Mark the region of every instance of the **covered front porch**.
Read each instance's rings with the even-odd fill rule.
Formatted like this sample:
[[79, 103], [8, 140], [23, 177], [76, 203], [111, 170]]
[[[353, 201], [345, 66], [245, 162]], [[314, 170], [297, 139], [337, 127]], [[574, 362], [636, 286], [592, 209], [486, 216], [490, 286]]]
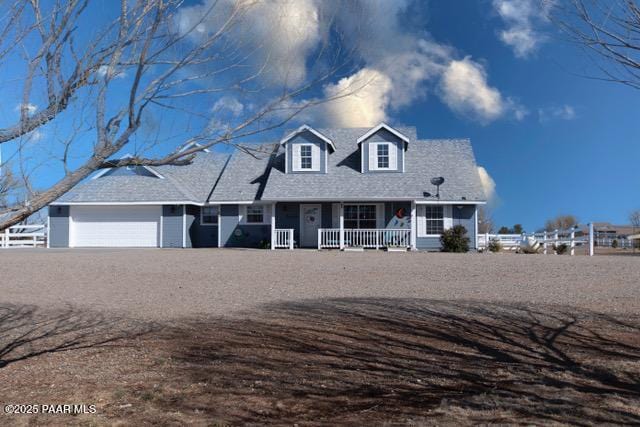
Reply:
[[416, 249], [416, 202], [406, 201], [390, 201], [380, 202], [376, 201], [348, 202], [278, 202], [273, 204], [271, 221], [272, 235], [271, 249], [283, 249], [306, 248], [350, 250], [348, 249], [378, 249], [399, 250]]

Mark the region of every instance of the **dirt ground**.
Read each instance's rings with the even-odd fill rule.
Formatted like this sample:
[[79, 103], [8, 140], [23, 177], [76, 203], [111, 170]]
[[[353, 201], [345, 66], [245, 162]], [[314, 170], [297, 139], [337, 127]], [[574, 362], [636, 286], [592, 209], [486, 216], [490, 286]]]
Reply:
[[[257, 282], [245, 283], [244, 304], [228, 298], [214, 305], [203, 292], [196, 310], [187, 309], [192, 300], [165, 294], [179, 276], [195, 265], [175, 257], [204, 257], [195, 251], [169, 252], [180, 266], [155, 284], [167, 310], [152, 294], [145, 304], [146, 282], [129, 275], [129, 263], [149, 262], [139, 272], [167, 262], [165, 251], [92, 252], [101, 261], [87, 266], [84, 252], [27, 252], [32, 262], [80, 277], [102, 264], [130, 288], [130, 303], [114, 310], [121, 297], [97, 304], [98, 286], [82, 280], [63, 282], [48, 278], [28, 287], [24, 278], [2, 283], [0, 302], [0, 404], [56, 405], [61, 404], [96, 405], [95, 414], [0, 414], [0, 425], [197, 425], [294, 424], [423, 425], [495, 423], [548, 424], [640, 424], [640, 317], [637, 309], [640, 278], [638, 258], [621, 257], [588, 258], [425, 254], [348, 254], [342, 259], [323, 253], [275, 254], [253, 251], [212, 251], [230, 271], [251, 263], [262, 271], [274, 262], [284, 275], [279, 283], [266, 270]], [[209, 284], [234, 294], [237, 289], [227, 283], [226, 269], [205, 266]], [[315, 257], [308, 273], [288, 279], [292, 262]], [[371, 290], [372, 277], [363, 273], [365, 266], [374, 266], [379, 282], [397, 285]], [[0, 255], [0, 277], [15, 277], [15, 272]], [[47, 297], [57, 293], [78, 294], [71, 304]], [[118, 294], [123, 290], [98, 276], [94, 281]], [[338, 292], [333, 276], [351, 274]], [[520, 300], [505, 291], [507, 284], [522, 290]], [[425, 281], [425, 271], [437, 267], [442, 271]], [[303, 293], [290, 291], [289, 280], [297, 282]], [[256, 284], [281, 291], [260, 293]], [[554, 284], [557, 291], [549, 296], [547, 282]], [[36, 304], [23, 302], [30, 291]], [[217, 304], [228, 304], [227, 313]], [[208, 306], [213, 314], [201, 313]], [[326, 271], [319, 279], [316, 270]]]

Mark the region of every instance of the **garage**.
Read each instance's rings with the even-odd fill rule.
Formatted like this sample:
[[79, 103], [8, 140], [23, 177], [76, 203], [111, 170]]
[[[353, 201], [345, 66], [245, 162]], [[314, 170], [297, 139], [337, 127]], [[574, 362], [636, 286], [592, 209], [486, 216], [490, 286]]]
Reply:
[[159, 241], [161, 214], [162, 210], [161, 206], [71, 206], [70, 215], [69, 237], [70, 247], [159, 247]]

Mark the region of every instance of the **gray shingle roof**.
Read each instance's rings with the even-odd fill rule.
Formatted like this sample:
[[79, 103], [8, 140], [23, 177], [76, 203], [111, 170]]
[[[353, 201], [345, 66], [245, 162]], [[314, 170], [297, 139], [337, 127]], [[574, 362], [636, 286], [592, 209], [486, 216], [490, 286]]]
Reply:
[[208, 200], [210, 202], [235, 201], [252, 201], [260, 198], [262, 192], [267, 178], [266, 174], [271, 155], [278, 146], [277, 144], [248, 145], [250, 155], [242, 151], [236, 152], [230, 160]]
[[360, 169], [360, 157], [356, 139], [365, 133], [368, 129], [352, 128], [350, 129], [317, 129], [322, 133], [336, 142], [337, 150], [328, 157], [328, 174], [284, 174], [284, 150], [281, 150], [275, 159], [262, 198], [266, 200], [358, 199], [367, 200], [386, 198], [401, 199], [433, 200], [434, 198], [425, 198], [423, 192], [435, 193], [435, 187], [429, 183], [432, 177], [443, 176], [446, 182], [440, 188], [441, 200], [456, 201], [465, 199], [469, 201], [484, 201], [486, 197], [481, 185], [472, 149], [469, 140], [415, 140], [415, 128], [397, 128], [411, 139], [405, 157], [406, 161], [404, 173], [381, 173], [361, 174]]
[[114, 176], [108, 175], [82, 183], [59, 199], [58, 204], [81, 202], [190, 202], [198, 204], [209, 202], [268, 200], [350, 200], [403, 199], [434, 200], [423, 196], [424, 191], [435, 194], [435, 188], [429, 183], [431, 177], [444, 176], [445, 182], [440, 189], [441, 201], [485, 201], [485, 197], [469, 140], [417, 140], [415, 128], [398, 127], [399, 131], [411, 139], [405, 157], [405, 173], [360, 173], [360, 156], [356, 139], [367, 132], [368, 128], [328, 129], [316, 129], [335, 142], [336, 150], [328, 156], [328, 174], [284, 174], [284, 149], [277, 144], [250, 145], [252, 155], [239, 151], [232, 155], [200, 152], [192, 164], [184, 166], [164, 166], [153, 168], [166, 179], [140, 175]]
[[116, 176], [106, 175], [96, 179], [91, 179], [75, 187], [54, 203], [61, 204], [67, 203], [146, 202], [187, 202], [202, 203], [207, 199], [225, 164], [230, 154], [219, 154], [200, 152], [191, 164], [183, 166], [166, 165], [152, 168], [166, 179], [131, 174]]

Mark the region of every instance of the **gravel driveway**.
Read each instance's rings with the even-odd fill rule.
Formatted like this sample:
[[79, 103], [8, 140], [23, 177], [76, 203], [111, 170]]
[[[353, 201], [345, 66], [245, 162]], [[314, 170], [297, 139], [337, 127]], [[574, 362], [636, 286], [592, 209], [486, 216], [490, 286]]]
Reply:
[[307, 299], [357, 297], [412, 298], [569, 305], [612, 314], [640, 312], [640, 257], [626, 256], [556, 256], [501, 254], [388, 253], [384, 252], [351, 253], [306, 251], [275, 251], [212, 249], [184, 250], [103, 249], [65, 250], [8, 250], [0, 252], [1, 302], [52, 307], [71, 305], [77, 307], [118, 312], [129, 317], [150, 320], [168, 320], [176, 318], [241, 314], [266, 303]]

